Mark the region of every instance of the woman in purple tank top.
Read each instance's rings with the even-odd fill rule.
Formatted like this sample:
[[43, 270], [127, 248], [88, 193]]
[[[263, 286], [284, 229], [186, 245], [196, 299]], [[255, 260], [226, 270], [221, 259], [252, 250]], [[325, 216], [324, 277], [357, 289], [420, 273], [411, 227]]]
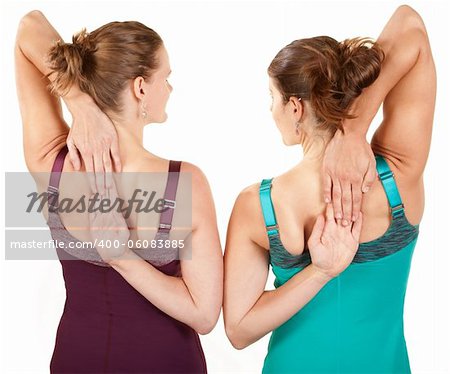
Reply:
[[[38, 189], [48, 192], [48, 223], [53, 239], [65, 245], [57, 248], [66, 287], [66, 301], [57, 332], [50, 368], [51, 373], [173, 373], [199, 373], [208, 371], [198, 334], [206, 334], [212, 330], [218, 319], [222, 302], [222, 256], [213, 201], [207, 180], [199, 168], [190, 163], [163, 159], [147, 151], [143, 146], [143, 127], [150, 123], [160, 123], [166, 120], [165, 106], [172, 90], [167, 80], [170, 70], [168, 55], [160, 36], [153, 30], [138, 22], [111, 22], [89, 33], [84, 30], [73, 36], [73, 43], [65, 43], [40, 11], [33, 11], [23, 17], [19, 26], [15, 51], [17, 87], [23, 123], [25, 160], [30, 173], [52, 172], [45, 182], [36, 178]], [[153, 215], [135, 210], [127, 217], [113, 210], [108, 213], [84, 212], [83, 219], [89, 224], [83, 232], [70, 228], [78, 227], [71, 214], [62, 214], [58, 207], [62, 198], [74, 198], [97, 192], [100, 197], [126, 201], [137, 187], [139, 177], [124, 180], [108, 172], [134, 172], [139, 175], [149, 172], [164, 173], [163, 183], [155, 183], [155, 188], [162, 193], [162, 209]], [[73, 147], [71, 136], [82, 127], [68, 127], [62, 115], [61, 98], [65, 102], [76, 123], [90, 123], [83, 131], [95, 132], [101, 122], [106, 144], [93, 144], [96, 149], [108, 148], [101, 158], [83, 156], [83, 164], [73, 165], [66, 156]], [[127, 246], [114, 252], [98, 245], [90, 250], [80, 250], [80, 243], [106, 239], [123, 243], [134, 242], [151, 236], [157, 242], [178, 242], [174, 248], [136, 253], [136, 246]], [[187, 210], [191, 221], [188, 232], [176, 229], [183, 224], [183, 210]], [[89, 173], [67, 173], [74, 172], [106, 171], [105, 180], [86, 177]], [[181, 250], [180, 239], [191, 245], [189, 256]], [[84, 182], [75, 185], [70, 178], [76, 174], [82, 174]], [[184, 175], [191, 175], [191, 185], [182, 179]], [[104, 123], [111, 123], [110, 128], [105, 130]]]

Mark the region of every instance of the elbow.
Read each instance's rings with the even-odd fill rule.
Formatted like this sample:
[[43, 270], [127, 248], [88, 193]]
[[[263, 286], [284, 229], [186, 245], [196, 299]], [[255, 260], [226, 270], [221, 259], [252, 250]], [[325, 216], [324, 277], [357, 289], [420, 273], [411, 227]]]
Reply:
[[29, 26], [29, 25], [38, 20], [42, 20], [44, 17], [43, 13], [41, 11], [37, 10], [32, 10], [24, 15], [20, 20], [19, 27]]
[[[425, 25], [420, 15], [411, 7], [407, 5], [402, 5], [397, 9], [395, 14], [402, 31], [401, 32], [406, 42], [407, 43], [419, 49], [419, 53], [425, 56], [431, 56], [431, 50]], [[397, 36], [400, 37], [400, 34]]]
[[226, 324], [225, 327], [225, 331], [228, 338], [233, 347], [238, 350], [241, 350], [247, 347], [251, 344], [249, 340], [245, 338], [245, 337], [242, 333], [242, 331], [237, 325], [233, 326]]
[[45, 18], [44, 14], [39, 10], [32, 10], [27, 13], [21, 18], [21, 22], [24, 21], [28, 22], [30, 21], [39, 20]]
[[206, 322], [202, 322], [202, 323], [196, 325], [195, 327], [195, 331], [200, 335], [206, 335], [210, 333], [213, 329], [215, 327], [215, 323]]
[[196, 320], [196, 324], [194, 328], [197, 333], [201, 335], [207, 335], [213, 330], [217, 323], [218, 319], [220, 311], [219, 312], [219, 313], [206, 313], [202, 316]]
[[407, 5], [400, 5], [396, 10], [395, 14], [398, 18], [402, 26], [411, 29], [420, 30], [426, 33], [426, 29], [422, 18], [417, 11], [412, 8], [411, 6]]
[[25, 31], [33, 27], [34, 24], [43, 20], [45, 17], [41, 11], [37, 10], [32, 10], [24, 15], [20, 20], [18, 27], [18, 36], [19, 36]]

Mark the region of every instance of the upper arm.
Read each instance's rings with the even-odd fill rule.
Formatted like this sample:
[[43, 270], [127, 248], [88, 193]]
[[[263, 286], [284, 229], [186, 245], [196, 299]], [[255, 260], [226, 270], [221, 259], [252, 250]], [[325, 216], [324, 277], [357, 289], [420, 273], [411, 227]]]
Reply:
[[[14, 54], [15, 52], [16, 86], [23, 127], [23, 141], [25, 160], [30, 171], [47, 171], [47, 168], [41, 168], [42, 163], [53, 157], [59, 145], [65, 142], [69, 129], [63, 118], [60, 99], [51, 94], [47, 87], [50, 82], [38, 68], [25, 55], [22, 48], [22, 44], [29, 42], [29, 37], [34, 31], [34, 25], [39, 22], [47, 22], [39, 12], [32, 12], [23, 17], [19, 25]], [[57, 32], [50, 26], [39, 30], [48, 30], [49, 35], [39, 35], [38, 40], [46, 40]], [[45, 59], [44, 55], [31, 57], [38, 59]]]
[[267, 281], [269, 265], [268, 252], [253, 240], [249, 227], [253, 226], [260, 222], [263, 229], [264, 223], [262, 217], [255, 217], [260, 211], [258, 207], [258, 197], [255, 191], [247, 189], [239, 195], [235, 203], [228, 226], [225, 255], [224, 313], [225, 327], [229, 329], [239, 324], [242, 319], [252, 308], [264, 292]]
[[[372, 147], [374, 151], [388, 157], [405, 175], [415, 179], [423, 173], [428, 155], [430, 146], [436, 93], [436, 73], [426, 29], [420, 16], [410, 8], [406, 6], [398, 8], [398, 30], [392, 29], [388, 35], [380, 35], [380, 43], [384, 43], [383, 50], [395, 42], [388, 39], [403, 38], [404, 43], [397, 44], [398, 51], [394, 54], [396, 61], [389, 61], [387, 56], [382, 68], [389, 63], [391, 71], [402, 64], [402, 59], [415, 58], [415, 64], [398, 82], [389, 92], [383, 101], [383, 121], [375, 133], [372, 140]], [[374, 86], [386, 83], [376, 81]], [[420, 48], [413, 50], [410, 46], [417, 46]], [[383, 79], [388, 80], [390, 75], [385, 75]], [[414, 57], [409, 55], [415, 53]]]
[[190, 172], [192, 176], [192, 233], [190, 245], [188, 249], [192, 251], [192, 256], [181, 260], [182, 277], [196, 303], [202, 305], [218, 318], [222, 304], [223, 276], [223, 260], [220, 239], [218, 232], [215, 208], [213, 198], [209, 184], [203, 172], [196, 166], [186, 162], [182, 162], [181, 172]]

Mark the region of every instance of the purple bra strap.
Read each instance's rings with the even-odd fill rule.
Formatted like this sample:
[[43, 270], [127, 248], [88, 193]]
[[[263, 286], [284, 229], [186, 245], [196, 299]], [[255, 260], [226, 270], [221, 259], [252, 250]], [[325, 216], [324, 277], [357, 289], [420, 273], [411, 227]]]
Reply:
[[59, 187], [60, 180], [65, 158], [67, 153], [68, 153], [68, 149], [66, 145], [59, 151], [57, 155], [53, 165], [50, 177], [49, 184], [47, 191], [49, 195], [49, 205], [53, 207], [57, 206], [58, 203]]
[[[170, 160], [168, 177], [164, 197], [165, 202], [164, 206], [169, 208], [161, 213], [158, 232], [163, 233], [169, 233], [171, 229], [174, 209], [176, 205], [176, 201], [175, 201], [179, 178], [179, 174], [181, 167], [181, 161], [176, 161]], [[68, 152], [67, 146], [64, 146], [57, 155], [53, 165], [48, 188], [47, 191], [49, 194], [49, 206], [56, 207], [58, 203], [59, 187], [60, 180], [65, 158]]]
[[178, 184], [179, 177], [179, 173], [181, 168], [181, 161], [176, 161], [170, 160], [168, 178], [165, 191], [164, 198], [165, 202], [164, 206], [169, 208], [162, 212], [160, 218], [160, 222], [158, 230], [158, 233], [169, 233], [171, 229], [172, 225], [172, 221], [175, 205], [176, 207], [176, 201], [175, 201]]

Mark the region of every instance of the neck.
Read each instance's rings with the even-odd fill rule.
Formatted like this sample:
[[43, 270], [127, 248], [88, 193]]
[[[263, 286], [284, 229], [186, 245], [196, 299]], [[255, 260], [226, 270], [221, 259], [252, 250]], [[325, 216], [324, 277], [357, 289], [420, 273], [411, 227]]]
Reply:
[[300, 138], [300, 143], [302, 147], [303, 151], [303, 156], [302, 163], [306, 162], [310, 164], [314, 164], [321, 167], [326, 148], [331, 139], [331, 136], [328, 132], [315, 130], [317, 131], [311, 132], [305, 131], [301, 131]]
[[114, 125], [117, 132], [120, 153], [120, 157], [122, 165], [124, 166], [137, 160], [142, 152], [145, 152], [145, 149], [143, 145], [143, 124], [138, 121], [129, 122], [125, 121], [120, 121], [113, 120]]

